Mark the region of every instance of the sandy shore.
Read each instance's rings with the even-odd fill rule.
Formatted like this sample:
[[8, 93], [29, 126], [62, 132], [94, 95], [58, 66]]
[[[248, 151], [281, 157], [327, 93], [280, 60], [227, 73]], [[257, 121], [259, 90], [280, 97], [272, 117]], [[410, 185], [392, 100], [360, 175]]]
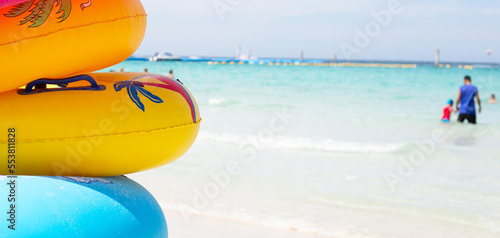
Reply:
[[167, 220], [169, 233], [169, 238], [249, 238], [262, 237], [285, 238], [315, 238], [320, 237], [313, 234], [309, 234], [288, 230], [284, 230], [265, 227], [247, 223], [224, 220], [209, 217], [192, 215], [188, 223], [184, 218], [181, 213], [174, 211], [164, 209], [165, 216]]

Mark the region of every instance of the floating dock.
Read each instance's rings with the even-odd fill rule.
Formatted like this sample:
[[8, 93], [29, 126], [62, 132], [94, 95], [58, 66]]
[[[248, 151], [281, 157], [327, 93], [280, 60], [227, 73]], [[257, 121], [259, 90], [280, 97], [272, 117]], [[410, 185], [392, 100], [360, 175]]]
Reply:
[[[420, 66], [434, 66], [441, 68], [455, 68], [471, 70], [475, 67], [469, 64], [457, 64], [459, 63], [441, 64], [442, 63], [436, 65], [430, 62], [410, 63], [382, 62], [338, 62], [335, 56], [333, 60], [309, 59], [300, 60], [298, 59], [248, 59], [224, 58], [211, 58], [189, 57], [184, 57], [179, 61], [184, 62], [204, 62], [210, 65], [256, 65], [279, 66], [310, 66], [333, 67], [352, 67], [375, 68], [403, 68], [407, 69], [416, 68]], [[143, 61], [149, 59], [138, 57], [132, 57], [128, 60], [139, 60]]]

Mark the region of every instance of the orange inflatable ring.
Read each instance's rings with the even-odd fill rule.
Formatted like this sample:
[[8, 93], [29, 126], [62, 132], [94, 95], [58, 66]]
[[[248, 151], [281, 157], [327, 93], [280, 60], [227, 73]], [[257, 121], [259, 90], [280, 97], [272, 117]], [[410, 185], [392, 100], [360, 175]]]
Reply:
[[10, 6], [24, 2], [29, 1], [27, 0], [0, 0], [0, 8], [2, 8]]
[[145, 34], [146, 22], [146, 14], [140, 0], [29, 0], [28, 1], [0, 9], [0, 92], [11, 90], [26, 84], [39, 78], [62, 78], [98, 70], [114, 65], [128, 58], [138, 48]]

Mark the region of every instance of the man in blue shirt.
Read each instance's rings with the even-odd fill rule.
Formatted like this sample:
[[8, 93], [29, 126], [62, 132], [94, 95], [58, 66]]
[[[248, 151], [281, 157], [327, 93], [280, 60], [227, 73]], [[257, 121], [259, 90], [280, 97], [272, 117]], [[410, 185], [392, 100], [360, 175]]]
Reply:
[[459, 112], [459, 116], [458, 121], [462, 124], [466, 119], [469, 123], [476, 124], [476, 116], [475, 103], [474, 99], [476, 97], [479, 108], [479, 114], [481, 111], [481, 104], [479, 96], [477, 87], [471, 85], [471, 80], [470, 76], [465, 76], [464, 81], [464, 86], [461, 87], [459, 91], [456, 108]]

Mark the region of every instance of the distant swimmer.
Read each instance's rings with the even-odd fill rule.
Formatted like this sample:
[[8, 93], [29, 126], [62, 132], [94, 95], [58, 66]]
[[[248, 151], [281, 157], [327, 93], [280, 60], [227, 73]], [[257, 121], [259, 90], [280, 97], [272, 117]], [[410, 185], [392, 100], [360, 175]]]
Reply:
[[457, 113], [458, 111], [453, 109], [453, 105], [454, 103], [452, 99], [450, 99], [447, 101], [447, 105], [443, 110], [443, 114], [442, 121], [445, 122], [450, 122], [450, 117], [452, 112]]
[[119, 72], [124, 72], [124, 70], [125, 69], [121, 68], [120, 67]]
[[474, 97], [477, 99], [479, 113], [481, 113], [481, 102], [479, 97], [478, 88], [472, 85], [471, 84], [471, 80], [470, 76], [465, 76], [464, 81], [464, 86], [461, 87], [459, 91], [456, 108], [459, 112], [458, 122], [463, 123], [465, 119], [472, 124], [476, 124], [476, 113]]
[[148, 72], [148, 68], [144, 68], [144, 72], [148, 73], [146, 72]]
[[495, 94], [492, 94], [490, 99], [489, 103], [493, 104], [498, 103], [496, 99]]
[[170, 70], [169, 72], [169, 76], [168, 77], [172, 79], [174, 79], [173, 70]]

